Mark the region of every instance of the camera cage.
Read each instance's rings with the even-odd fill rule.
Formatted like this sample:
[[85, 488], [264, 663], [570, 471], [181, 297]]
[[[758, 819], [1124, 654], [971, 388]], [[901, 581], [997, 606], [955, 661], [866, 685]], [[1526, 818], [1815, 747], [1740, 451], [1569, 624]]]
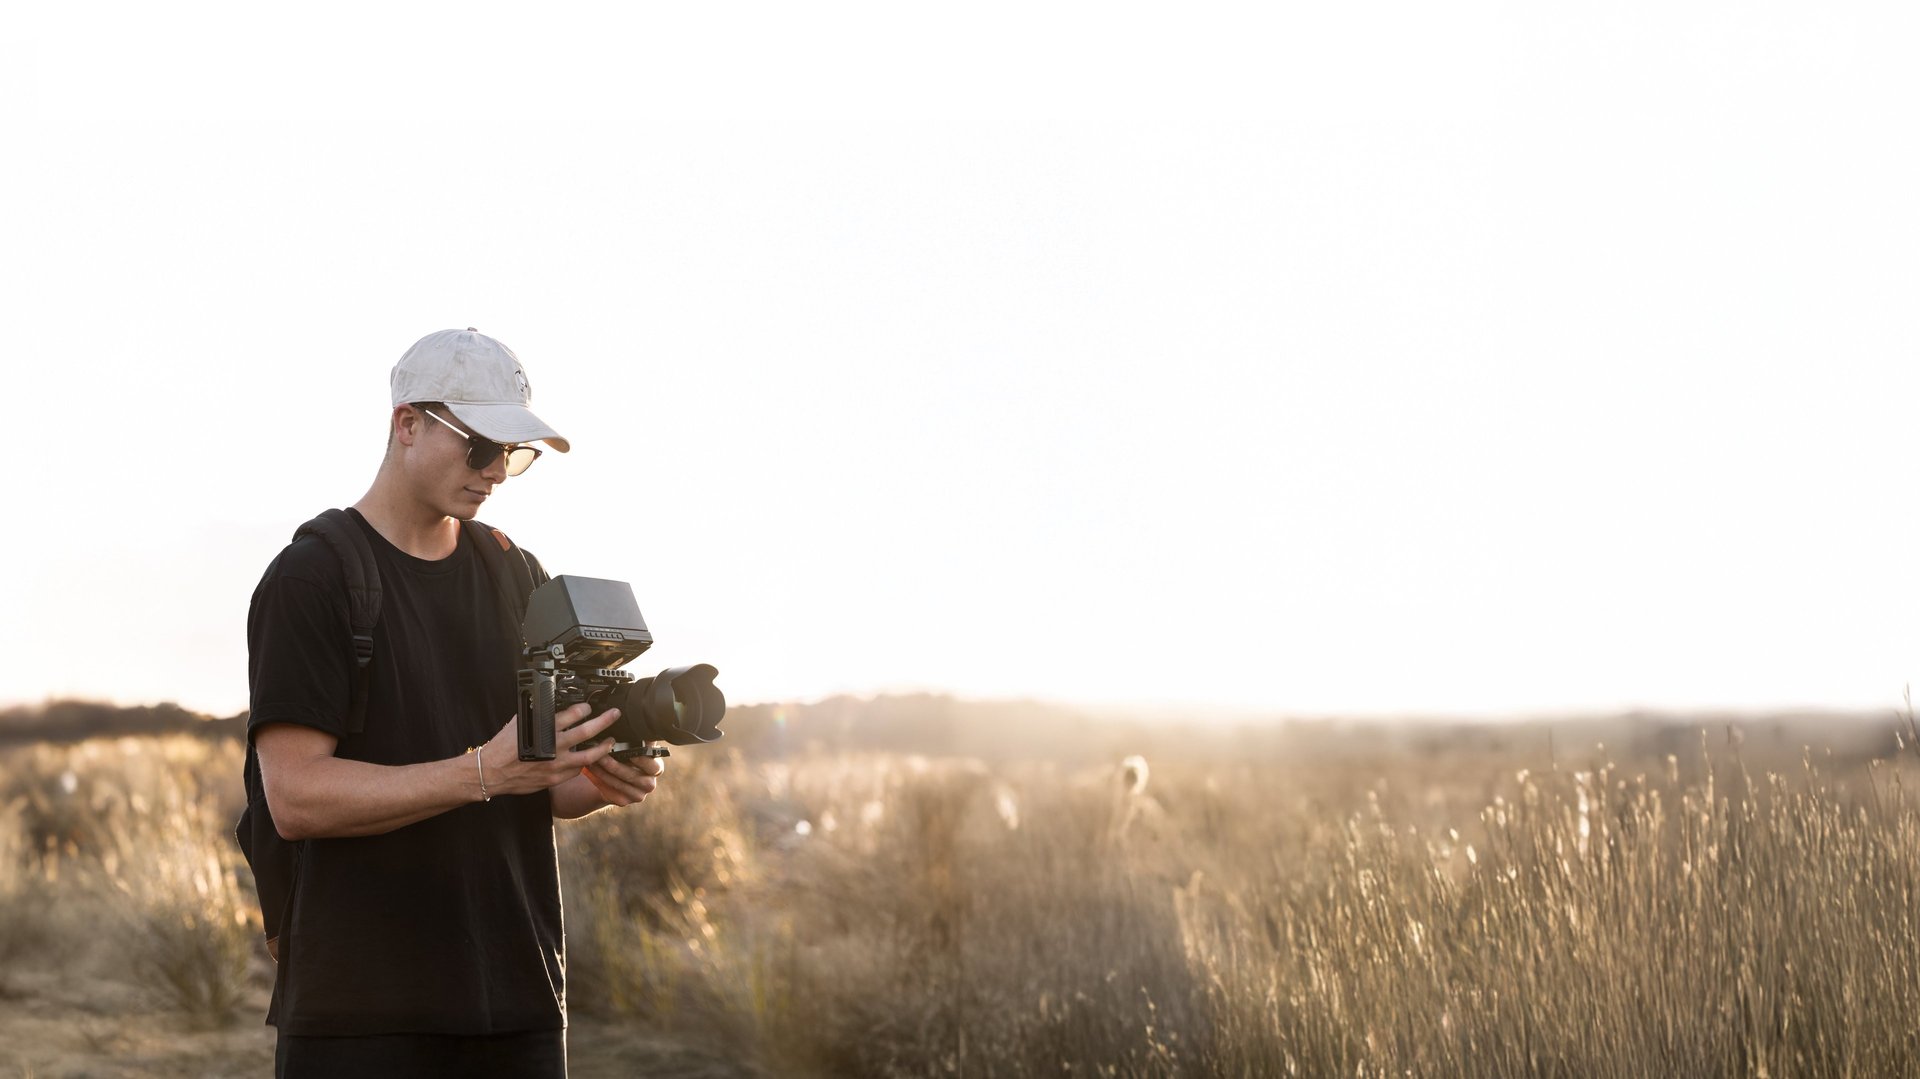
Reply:
[[647, 743], [660, 740], [681, 744], [707, 742], [721, 737], [717, 725], [725, 710], [724, 696], [712, 682], [718, 671], [707, 663], [671, 668], [645, 680], [619, 668], [647, 651], [654, 643], [628, 582], [564, 575], [552, 578], [531, 593], [523, 623], [524, 657], [517, 675], [521, 701], [519, 751], [522, 760], [551, 760], [556, 752], [554, 714], [562, 706], [584, 700], [597, 703], [612, 701], [622, 705], [622, 716], [610, 730], [616, 757], [665, 756], [668, 750]]

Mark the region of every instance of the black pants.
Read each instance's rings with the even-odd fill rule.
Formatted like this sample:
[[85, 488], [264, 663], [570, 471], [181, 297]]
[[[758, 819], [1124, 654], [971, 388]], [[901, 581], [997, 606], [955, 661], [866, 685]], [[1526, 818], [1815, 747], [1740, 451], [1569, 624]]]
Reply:
[[429, 1035], [411, 1034], [341, 1037], [278, 1035], [275, 1065], [275, 1079], [339, 1079], [356, 1076], [371, 1079], [487, 1079], [566, 1079], [565, 1031], [551, 1030], [480, 1036]]

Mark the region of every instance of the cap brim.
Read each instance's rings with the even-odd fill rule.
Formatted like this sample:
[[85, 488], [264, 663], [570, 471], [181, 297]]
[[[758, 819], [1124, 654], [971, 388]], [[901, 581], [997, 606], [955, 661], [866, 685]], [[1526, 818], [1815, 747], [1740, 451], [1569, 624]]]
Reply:
[[510, 444], [544, 441], [556, 451], [564, 453], [570, 450], [570, 443], [523, 405], [508, 403], [484, 404], [444, 402], [448, 410], [475, 432], [493, 441]]

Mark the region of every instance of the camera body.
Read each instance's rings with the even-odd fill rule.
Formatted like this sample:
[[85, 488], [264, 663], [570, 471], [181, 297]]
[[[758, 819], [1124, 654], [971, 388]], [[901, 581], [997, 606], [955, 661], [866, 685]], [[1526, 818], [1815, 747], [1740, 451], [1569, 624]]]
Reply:
[[532, 592], [523, 622], [524, 658], [517, 675], [520, 701], [519, 755], [522, 760], [552, 760], [555, 755], [555, 713], [582, 702], [592, 704], [594, 714], [617, 707], [622, 715], [609, 730], [616, 759], [667, 755], [667, 750], [651, 743], [694, 744], [718, 740], [725, 699], [713, 682], [718, 670], [707, 663], [671, 668], [644, 679], [619, 669], [653, 645], [629, 583], [562, 574]]

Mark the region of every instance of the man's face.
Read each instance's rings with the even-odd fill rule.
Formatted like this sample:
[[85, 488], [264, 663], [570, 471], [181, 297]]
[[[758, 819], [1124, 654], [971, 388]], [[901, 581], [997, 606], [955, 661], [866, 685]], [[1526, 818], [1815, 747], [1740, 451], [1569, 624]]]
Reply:
[[420, 498], [442, 514], [461, 520], [472, 520], [493, 489], [507, 478], [505, 456], [497, 456], [485, 469], [475, 470], [467, 464], [471, 430], [445, 410], [415, 410], [418, 414], [409, 466]]

